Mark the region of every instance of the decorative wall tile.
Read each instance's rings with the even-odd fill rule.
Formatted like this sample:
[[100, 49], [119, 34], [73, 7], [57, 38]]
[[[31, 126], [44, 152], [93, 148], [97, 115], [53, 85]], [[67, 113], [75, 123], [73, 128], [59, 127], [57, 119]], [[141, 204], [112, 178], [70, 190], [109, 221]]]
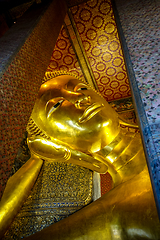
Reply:
[[[130, 55], [131, 63], [127, 63], [134, 68], [133, 69], [129, 68], [131, 79], [131, 85], [132, 87], [139, 119], [142, 129], [141, 129], [146, 151], [148, 164], [154, 192], [159, 214], [160, 216], [160, 177], [159, 170], [160, 136], [159, 132], [160, 128], [160, 86], [159, 82], [160, 70], [160, 59], [159, 55], [160, 43], [160, 27], [159, 23], [160, 11], [160, 1], [153, 1], [149, 0], [143, 1], [138, 0], [134, 1], [115, 0], [123, 32], [125, 37], [128, 49], [125, 54], [126, 56]], [[127, 46], [124, 42], [124, 46]]]
[[122, 53], [122, 51], [119, 39], [116, 25], [113, 13], [111, 1], [93, 0], [71, 8], [72, 13], [83, 45], [96, 81], [100, 92], [107, 101], [123, 98], [131, 95]]

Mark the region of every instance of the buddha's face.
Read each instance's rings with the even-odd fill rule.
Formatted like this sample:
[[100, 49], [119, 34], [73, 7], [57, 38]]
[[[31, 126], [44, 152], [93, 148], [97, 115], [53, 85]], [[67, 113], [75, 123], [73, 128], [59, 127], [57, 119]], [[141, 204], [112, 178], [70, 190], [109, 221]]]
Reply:
[[87, 153], [92, 153], [98, 151], [112, 141], [119, 132], [119, 125], [117, 115], [113, 109], [109, 105], [99, 94], [77, 79], [71, 76], [63, 75], [50, 80], [43, 84], [40, 89], [39, 94], [32, 113], [32, 117], [41, 130], [46, 131], [46, 134], [52, 138], [55, 138], [63, 142], [73, 148], [80, 151]]

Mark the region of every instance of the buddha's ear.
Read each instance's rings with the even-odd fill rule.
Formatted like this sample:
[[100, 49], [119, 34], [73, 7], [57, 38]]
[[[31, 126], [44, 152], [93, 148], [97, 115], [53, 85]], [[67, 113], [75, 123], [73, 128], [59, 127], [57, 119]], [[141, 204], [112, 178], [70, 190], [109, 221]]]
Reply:
[[71, 155], [70, 151], [66, 146], [61, 144], [62, 143], [56, 140], [49, 140], [39, 136], [35, 137], [31, 136], [33, 137], [28, 137], [27, 141], [28, 145], [29, 148], [32, 154], [34, 154], [42, 159], [49, 161], [61, 161], [63, 162], [69, 159]]
[[70, 163], [84, 167], [100, 173], [106, 173], [108, 169], [108, 166], [102, 162], [84, 153], [71, 148], [65, 145], [60, 141], [56, 139], [48, 140], [42, 137], [37, 136], [39, 137], [28, 137], [28, 140], [27, 140], [29, 148], [32, 154], [33, 154], [45, 160], [55, 162], [63, 162], [68, 161], [66, 162]]

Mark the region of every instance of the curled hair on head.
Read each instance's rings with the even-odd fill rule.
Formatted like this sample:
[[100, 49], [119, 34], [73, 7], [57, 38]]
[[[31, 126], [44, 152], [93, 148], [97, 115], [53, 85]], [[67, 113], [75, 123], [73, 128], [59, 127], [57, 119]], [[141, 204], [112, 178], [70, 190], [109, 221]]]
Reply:
[[69, 75], [74, 77], [81, 81], [82, 81], [86, 84], [87, 84], [83, 79], [76, 75], [71, 72], [67, 72], [62, 70], [58, 71], [52, 72], [47, 72], [46, 71], [45, 76], [42, 83], [43, 83], [53, 78], [64, 75]]
[[99, 91], [96, 90], [90, 85], [80, 77], [76, 75], [71, 72], [67, 72], [62, 70], [58, 71], [52, 72], [47, 72], [46, 71], [45, 76], [43, 80], [42, 84], [50, 80], [51, 79], [52, 79], [59, 76], [65, 75], [69, 75], [73, 77], [74, 77], [80, 81], [81, 81], [85, 84], [87, 85], [95, 92], [101, 97], [103, 98]]

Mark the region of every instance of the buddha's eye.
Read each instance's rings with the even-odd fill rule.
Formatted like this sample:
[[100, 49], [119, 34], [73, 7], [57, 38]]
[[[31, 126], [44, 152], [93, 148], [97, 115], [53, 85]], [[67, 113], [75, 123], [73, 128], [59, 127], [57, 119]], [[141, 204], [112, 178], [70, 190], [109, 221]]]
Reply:
[[81, 83], [77, 85], [76, 86], [74, 89], [75, 92], [80, 91], [88, 90], [88, 86], [82, 83]]
[[59, 107], [63, 101], [64, 100], [61, 100], [57, 102], [53, 107], [55, 109]]
[[65, 99], [59, 98], [55, 99], [53, 99], [47, 102], [46, 106], [47, 118], [49, 118], [53, 112], [55, 112], [61, 105], [64, 100]]
[[87, 87], [83, 87], [81, 88], [80, 88], [76, 91], [83, 90], [87, 90]]

